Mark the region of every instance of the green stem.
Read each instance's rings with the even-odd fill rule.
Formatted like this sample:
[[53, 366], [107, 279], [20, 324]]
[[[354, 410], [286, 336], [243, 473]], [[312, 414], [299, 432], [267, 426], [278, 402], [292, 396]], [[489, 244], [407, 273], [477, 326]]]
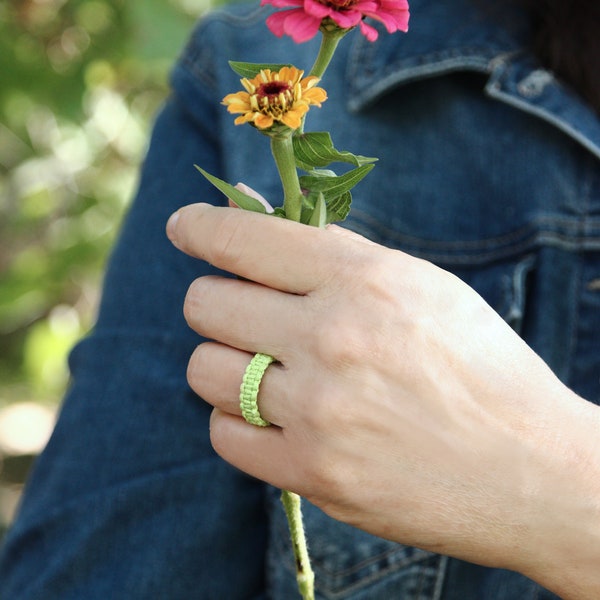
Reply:
[[290, 531], [296, 566], [296, 575], [298, 587], [303, 600], [314, 600], [314, 574], [311, 567], [303, 525], [301, 507], [301, 497], [290, 491], [282, 490], [281, 498], [287, 518]]
[[[321, 28], [322, 35], [320, 48], [316, 59], [310, 71], [309, 76], [316, 76], [321, 80], [333, 56], [340, 40], [348, 33], [349, 29], [340, 29], [334, 24], [330, 24], [332, 29]], [[303, 116], [300, 127], [296, 134], [302, 134], [304, 130], [304, 126], [306, 115]]]
[[322, 38], [319, 52], [309, 74], [311, 76], [317, 76], [320, 80], [323, 76], [334, 54], [338, 44], [341, 39], [349, 30], [345, 30], [337, 28], [331, 31], [322, 30]]
[[271, 149], [279, 174], [282, 183], [284, 195], [284, 202], [285, 218], [291, 220], [299, 222], [301, 217], [302, 203], [303, 197], [299, 182], [295, 160], [291, 135], [271, 136]]

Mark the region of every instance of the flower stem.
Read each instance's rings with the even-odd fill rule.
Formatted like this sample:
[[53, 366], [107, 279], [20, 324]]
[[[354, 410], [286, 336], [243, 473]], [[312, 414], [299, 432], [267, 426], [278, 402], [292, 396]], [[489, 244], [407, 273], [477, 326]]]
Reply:
[[316, 59], [310, 71], [309, 75], [318, 77], [320, 79], [322, 78], [334, 54], [340, 39], [350, 30], [338, 29], [337, 28], [331, 31], [325, 30], [322, 29], [322, 37], [320, 49]]
[[299, 222], [301, 217], [302, 201], [303, 197], [299, 182], [294, 155], [291, 135], [271, 136], [271, 149], [279, 174], [282, 183], [284, 195], [284, 202], [285, 218], [291, 220]]
[[311, 567], [303, 525], [301, 507], [301, 497], [290, 491], [282, 490], [281, 498], [288, 521], [296, 565], [296, 577], [299, 590], [303, 600], [314, 600], [314, 573]]

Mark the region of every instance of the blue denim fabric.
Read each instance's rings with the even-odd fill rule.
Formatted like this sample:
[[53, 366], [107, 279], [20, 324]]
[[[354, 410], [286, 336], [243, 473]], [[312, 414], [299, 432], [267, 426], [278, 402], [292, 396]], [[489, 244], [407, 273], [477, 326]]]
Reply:
[[[224, 201], [193, 168], [194, 163], [229, 181], [244, 181], [275, 201], [280, 194], [266, 139], [247, 127], [236, 127], [219, 102], [225, 94], [239, 89], [239, 80], [227, 67], [227, 59], [261, 62], [288, 61], [309, 69], [317, 41], [297, 46], [286, 40], [276, 41], [264, 26], [264, 12], [248, 8], [213, 14], [202, 21], [173, 72], [173, 94], [158, 117], [136, 197], [110, 261], [98, 323], [91, 335], [74, 349], [70, 363], [74, 378], [52, 439], [38, 461], [0, 558], [0, 597], [4, 600], [137, 599], [148, 598], [237, 600], [296, 598], [292, 559], [277, 491], [238, 472], [215, 456], [207, 437], [209, 408], [189, 390], [185, 377], [187, 359], [200, 339], [185, 325], [180, 308], [189, 282], [213, 269], [180, 253], [167, 240], [163, 231], [168, 216], [181, 205], [197, 201]], [[331, 100], [309, 114], [310, 130], [331, 130], [337, 147], [381, 158], [374, 172], [357, 187], [348, 226], [378, 242], [422, 257], [452, 271], [478, 290], [572, 388], [592, 402], [600, 402], [600, 119], [573, 93], [537, 64], [524, 49], [525, 25], [517, 14], [507, 18], [505, 28], [494, 23], [494, 15], [465, 0], [413, 0], [411, 33], [383, 36], [373, 45], [356, 33], [344, 40], [324, 81]], [[320, 600], [546, 600], [556, 597], [517, 573], [482, 567], [382, 540], [332, 520], [305, 502], [305, 518]]]

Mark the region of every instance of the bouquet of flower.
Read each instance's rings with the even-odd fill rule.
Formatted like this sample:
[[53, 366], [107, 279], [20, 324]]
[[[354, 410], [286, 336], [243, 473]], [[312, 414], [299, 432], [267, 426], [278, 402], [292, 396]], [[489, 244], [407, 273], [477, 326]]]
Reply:
[[[274, 208], [259, 194], [242, 186], [234, 186], [206, 172], [197, 166], [198, 170], [239, 208], [269, 214], [314, 226], [323, 227], [332, 222], [345, 220], [350, 210], [352, 189], [373, 167], [377, 159], [335, 149], [329, 132], [305, 132], [306, 114], [313, 105], [319, 107], [327, 98], [327, 92], [317, 85], [322, 78], [341, 39], [356, 26], [371, 43], [377, 39], [378, 31], [364, 19], [373, 19], [383, 24], [389, 33], [408, 30], [409, 9], [407, 0], [261, 0], [261, 5], [270, 5], [283, 10], [271, 13], [266, 21], [268, 27], [278, 38], [288, 34], [297, 44], [308, 41], [320, 32], [322, 36], [319, 52], [308, 76], [304, 78], [304, 70], [290, 64], [280, 63], [259, 64], [230, 61], [231, 68], [241, 77], [242, 91], [229, 94], [222, 101], [230, 113], [237, 115], [235, 125], [247, 123], [270, 138], [271, 150], [283, 187], [283, 205]], [[310, 565], [302, 523], [300, 499], [296, 494], [283, 490], [282, 500], [288, 519], [296, 563], [297, 579], [300, 592], [305, 600], [314, 599], [314, 576]], [[258, 426], [269, 426], [268, 422], [261, 419], [256, 406], [256, 397], [260, 380], [259, 375], [249, 396], [241, 394], [242, 412], [247, 420]], [[336, 162], [349, 164], [355, 167], [339, 176], [327, 167]], [[259, 354], [264, 370], [272, 358]], [[253, 413], [243, 409], [254, 401]], [[298, 176], [299, 169], [306, 173]]]

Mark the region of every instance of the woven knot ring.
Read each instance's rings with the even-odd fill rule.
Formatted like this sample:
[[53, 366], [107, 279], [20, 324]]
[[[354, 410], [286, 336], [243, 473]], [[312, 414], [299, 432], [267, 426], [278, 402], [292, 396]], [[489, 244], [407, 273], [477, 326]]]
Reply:
[[260, 384], [265, 372], [268, 367], [275, 359], [269, 355], [261, 353], [257, 353], [252, 359], [246, 369], [243, 376], [240, 388], [240, 406], [242, 415], [247, 422], [256, 426], [265, 427], [271, 424], [260, 416], [257, 402]]

